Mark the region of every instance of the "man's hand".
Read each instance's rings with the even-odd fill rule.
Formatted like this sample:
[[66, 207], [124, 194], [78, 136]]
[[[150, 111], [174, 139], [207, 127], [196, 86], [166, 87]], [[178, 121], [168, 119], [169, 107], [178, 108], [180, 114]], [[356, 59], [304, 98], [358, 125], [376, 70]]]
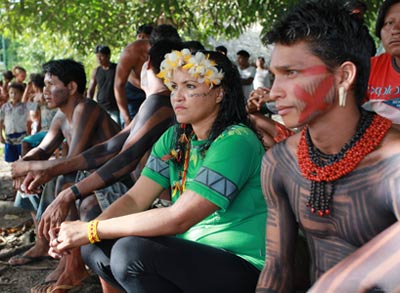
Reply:
[[27, 193], [36, 193], [41, 190], [40, 186], [46, 183], [52, 179], [52, 177], [48, 176], [47, 172], [43, 171], [32, 171], [27, 174], [21, 186], [22, 188], [21, 190]]
[[257, 112], [261, 110], [262, 105], [269, 101], [269, 95], [270, 89], [262, 87], [255, 89], [250, 94], [247, 104], [247, 112], [250, 114]]
[[29, 172], [29, 161], [24, 161], [21, 159], [17, 161], [16, 161], [11, 164], [11, 172], [12, 178], [14, 178], [24, 176]]
[[22, 187], [20, 186], [23, 186], [24, 177], [14, 177], [13, 180], [13, 189], [16, 190], [20, 190], [24, 192], [25, 192], [25, 190], [20, 188]]
[[70, 188], [67, 188], [58, 194], [54, 201], [48, 206], [43, 214], [39, 223], [38, 230], [38, 235], [40, 238], [44, 237], [48, 240], [50, 240], [49, 236], [49, 231], [54, 228], [59, 226], [66, 218], [70, 210], [72, 204], [74, 203], [75, 197]]

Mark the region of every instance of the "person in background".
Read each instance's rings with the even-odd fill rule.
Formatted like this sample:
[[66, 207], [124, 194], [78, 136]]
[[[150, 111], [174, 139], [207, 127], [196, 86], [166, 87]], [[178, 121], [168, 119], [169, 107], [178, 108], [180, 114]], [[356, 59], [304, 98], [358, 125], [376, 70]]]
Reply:
[[44, 86], [44, 75], [40, 73], [34, 73], [30, 75], [30, 80], [27, 87], [31, 89], [34, 94], [31, 98], [31, 101], [36, 102], [39, 106], [39, 111], [31, 111], [31, 120], [33, 121], [31, 125], [31, 135], [26, 137], [22, 141], [22, 157], [26, 154], [33, 148], [39, 145], [47, 133], [49, 129], [51, 122], [57, 111], [57, 109], [51, 109], [48, 107], [43, 94]]
[[[88, 223], [83, 221], [65, 222], [51, 230], [51, 255], [58, 257], [72, 248], [82, 246], [82, 254], [88, 266], [116, 289], [131, 292], [252, 292], [255, 288], [260, 269], [264, 262], [264, 231], [266, 208], [262, 197], [259, 173], [264, 150], [256, 135], [249, 127], [238, 72], [227, 57], [217, 52], [198, 52], [193, 56], [188, 49], [167, 54], [158, 75], [171, 90], [171, 100], [178, 123], [168, 129], [156, 143], [141, 176], [132, 188], [94, 220]], [[156, 197], [166, 188], [171, 188], [173, 204], [168, 207], [148, 209]], [[202, 74], [205, 67], [207, 75]]]
[[269, 88], [271, 87], [271, 83], [268, 69], [265, 64], [265, 60], [264, 57], [257, 57], [256, 62], [256, 71], [253, 82], [253, 88], [256, 89], [260, 87]]
[[189, 49], [191, 52], [195, 52], [205, 50], [205, 49], [202, 43], [198, 41], [194, 40], [190, 40], [192, 41], [187, 41], [183, 42], [184, 47]]
[[1, 143], [5, 144], [4, 153], [6, 162], [14, 162], [20, 158], [22, 151], [22, 146], [21, 144], [24, 137], [27, 136], [29, 115], [29, 111], [38, 111], [38, 104], [34, 102], [22, 102], [22, 97], [24, 92], [24, 88], [23, 84], [16, 82], [12, 82], [9, 86], [9, 101], [2, 105], [0, 109], [0, 135]]
[[94, 99], [96, 90], [97, 87], [96, 100], [98, 103], [111, 117], [116, 122], [121, 125], [120, 116], [114, 93], [114, 83], [116, 72], [117, 64], [110, 61], [111, 54], [111, 50], [108, 46], [100, 45], [95, 46], [95, 53], [99, 64], [100, 65], [93, 70], [89, 84], [89, 88], [87, 94], [89, 99]]
[[245, 50], [241, 50], [237, 52], [237, 57], [238, 69], [240, 74], [242, 87], [244, 95], [245, 100], [249, 99], [250, 94], [253, 89], [253, 81], [255, 76], [256, 70], [256, 68], [249, 63], [250, 54]]
[[147, 56], [150, 45], [149, 40], [153, 27], [149, 25], [143, 25], [138, 28], [136, 33], [137, 40], [134, 42], [127, 45], [121, 54], [117, 65], [114, 84], [114, 92], [116, 101], [120, 112], [121, 126], [127, 126], [136, 114], [145, 97], [145, 93], [140, 87], [140, 75], [142, 66], [147, 59]]
[[13, 79], [14, 77], [12, 71], [5, 71], [1, 74], [3, 75], [2, 83], [0, 89], [0, 106], [7, 102], [9, 97], [8, 92], [9, 92], [8, 89], [9, 85]]
[[263, 192], [266, 199], [268, 211], [265, 266], [260, 276], [256, 292], [293, 292], [295, 248], [300, 229], [308, 244], [311, 261], [311, 289], [307, 292], [395, 292], [400, 286], [398, 275], [400, 264], [398, 245], [400, 241], [400, 200], [397, 183], [400, 179], [400, 133], [391, 127], [392, 121], [360, 108], [367, 91], [372, 47], [371, 36], [363, 20], [352, 12], [344, 1], [333, 0], [317, 1], [300, 1], [266, 35], [267, 44], [275, 44], [271, 55], [270, 72], [274, 73], [275, 79], [269, 94], [286, 126], [290, 128], [303, 127], [300, 131], [268, 150], [263, 159], [261, 176]]
[[227, 56], [227, 48], [225, 46], [221, 45], [215, 47], [215, 51], [216, 51], [226, 56]]
[[381, 4], [378, 14], [375, 30], [375, 35], [380, 39], [386, 52], [378, 56], [372, 57], [371, 62], [371, 72], [368, 85], [367, 97], [363, 106], [366, 110], [371, 110], [391, 120], [396, 128], [400, 129], [400, 38], [400, 0], [386, 0]]
[[25, 80], [27, 76], [27, 72], [26, 72], [25, 68], [22, 67], [17, 65], [12, 68], [12, 72], [14, 76], [16, 82], [23, 84], [25, 89], [26, 85]]

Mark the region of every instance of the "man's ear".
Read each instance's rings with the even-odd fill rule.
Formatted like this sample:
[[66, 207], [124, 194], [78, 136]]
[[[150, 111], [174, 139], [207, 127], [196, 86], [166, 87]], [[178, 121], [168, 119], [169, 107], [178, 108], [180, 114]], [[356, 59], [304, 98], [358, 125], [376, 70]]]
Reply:
[[348, 92], [352, 87], [355, 81], [357, 70], [356, 66], [353, 62], [345, 61], [340, 67], [338, 71], [338, 88], [340, 87], [344, 87], [345, 92]]
[[67, 87], [71, 96], [75, 94], [76, 92], [77, 94], [77, 87], [78, 87], [76, 82], [74, 81], [72, 81], [68, 83]]

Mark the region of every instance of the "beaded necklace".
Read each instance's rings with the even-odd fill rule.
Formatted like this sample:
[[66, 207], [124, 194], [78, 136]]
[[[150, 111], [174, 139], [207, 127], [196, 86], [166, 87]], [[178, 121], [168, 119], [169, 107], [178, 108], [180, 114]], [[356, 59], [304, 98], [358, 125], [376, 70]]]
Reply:
[[176, 196], [177, 192], [183, 193], [185, 190], [185, 186], [187, 177], [187, 173], [189, 164], [190, 153], [191, 141], [193, 134], [193, 130], [187, 128], [187, 124], [180, 124], [178, 130], [180, 133], [175, 146], [170, 152], [169, 154], [165, 155], [161, 158], [164, 162], [170, 160], [179, 166], [182, 161], [183, 152], [185, 153], [183, 165], [183, 171], [179, 171], [179, 177], [172, 188], [172, 197]]
[[386, 118], [364, 111], [362, 111], [360, 120], [355, 134], [348, 143], [345, 144], [337, 154], [331, 155], [324, 154], [313, 145], [308, 127], [305, 127], [302, 132], [297, 152], [298, 163], [303, 177], [311, 181], [310, 195], [307, 204], [313, 214], [316, 212], [320, 216], [329, 215], [331, 211], [329, 206], [334, 192], [334, 182], [338, 179], [348, 174], [354, 170], [365, 156], [377, 148], [391, 126], [392, 122]]

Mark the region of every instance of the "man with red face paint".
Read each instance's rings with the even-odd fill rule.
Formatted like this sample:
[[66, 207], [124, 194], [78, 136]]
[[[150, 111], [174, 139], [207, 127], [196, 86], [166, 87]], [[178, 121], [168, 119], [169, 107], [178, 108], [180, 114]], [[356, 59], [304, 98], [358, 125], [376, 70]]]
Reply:
[[396, 127], [400, 129], [400, 99], [400, 0], [387, 0], [382, 4], [378, 14], [375, 31], [376, 36], [380, 39], [386, 52], [371, 59], [371, 72], [368, 89], [368, 101], [362, 106], [367, 109], [371, 109], [380, 115], [393, 121]]
[[268, 213], [266, 232], [266, 261], [258, 283], [257, 292], [289, 292], [294, 289], [293, 282], [295, 278], [294, 263], [296, 242], [300, 229], [308, 244], [311, 261], [311, 292], [361, 292], [374, 291], [393, 292], [400, 287], [398, 276], [400, 261], [398, 246], [400, 239], [400, 199], [398, 195], [400, 174], [400, 133], [391, 128], [391, 121], [375, 114], [362, 110], [360, 105], [367, 91], [370, 63], [371, 37], [361, 18], [354, 14], [345, 1], [328, 0], [324, 1], [303, 1], [287, 14], [265, 37], [267, 43], [275, 44], [270, 69], [276, 78], [269, 94], [286, 126], [290, 128], [302, 127], [302, 131], [273, 146], [264, 156], [261, 174], [263, 191], [267, 203]]

